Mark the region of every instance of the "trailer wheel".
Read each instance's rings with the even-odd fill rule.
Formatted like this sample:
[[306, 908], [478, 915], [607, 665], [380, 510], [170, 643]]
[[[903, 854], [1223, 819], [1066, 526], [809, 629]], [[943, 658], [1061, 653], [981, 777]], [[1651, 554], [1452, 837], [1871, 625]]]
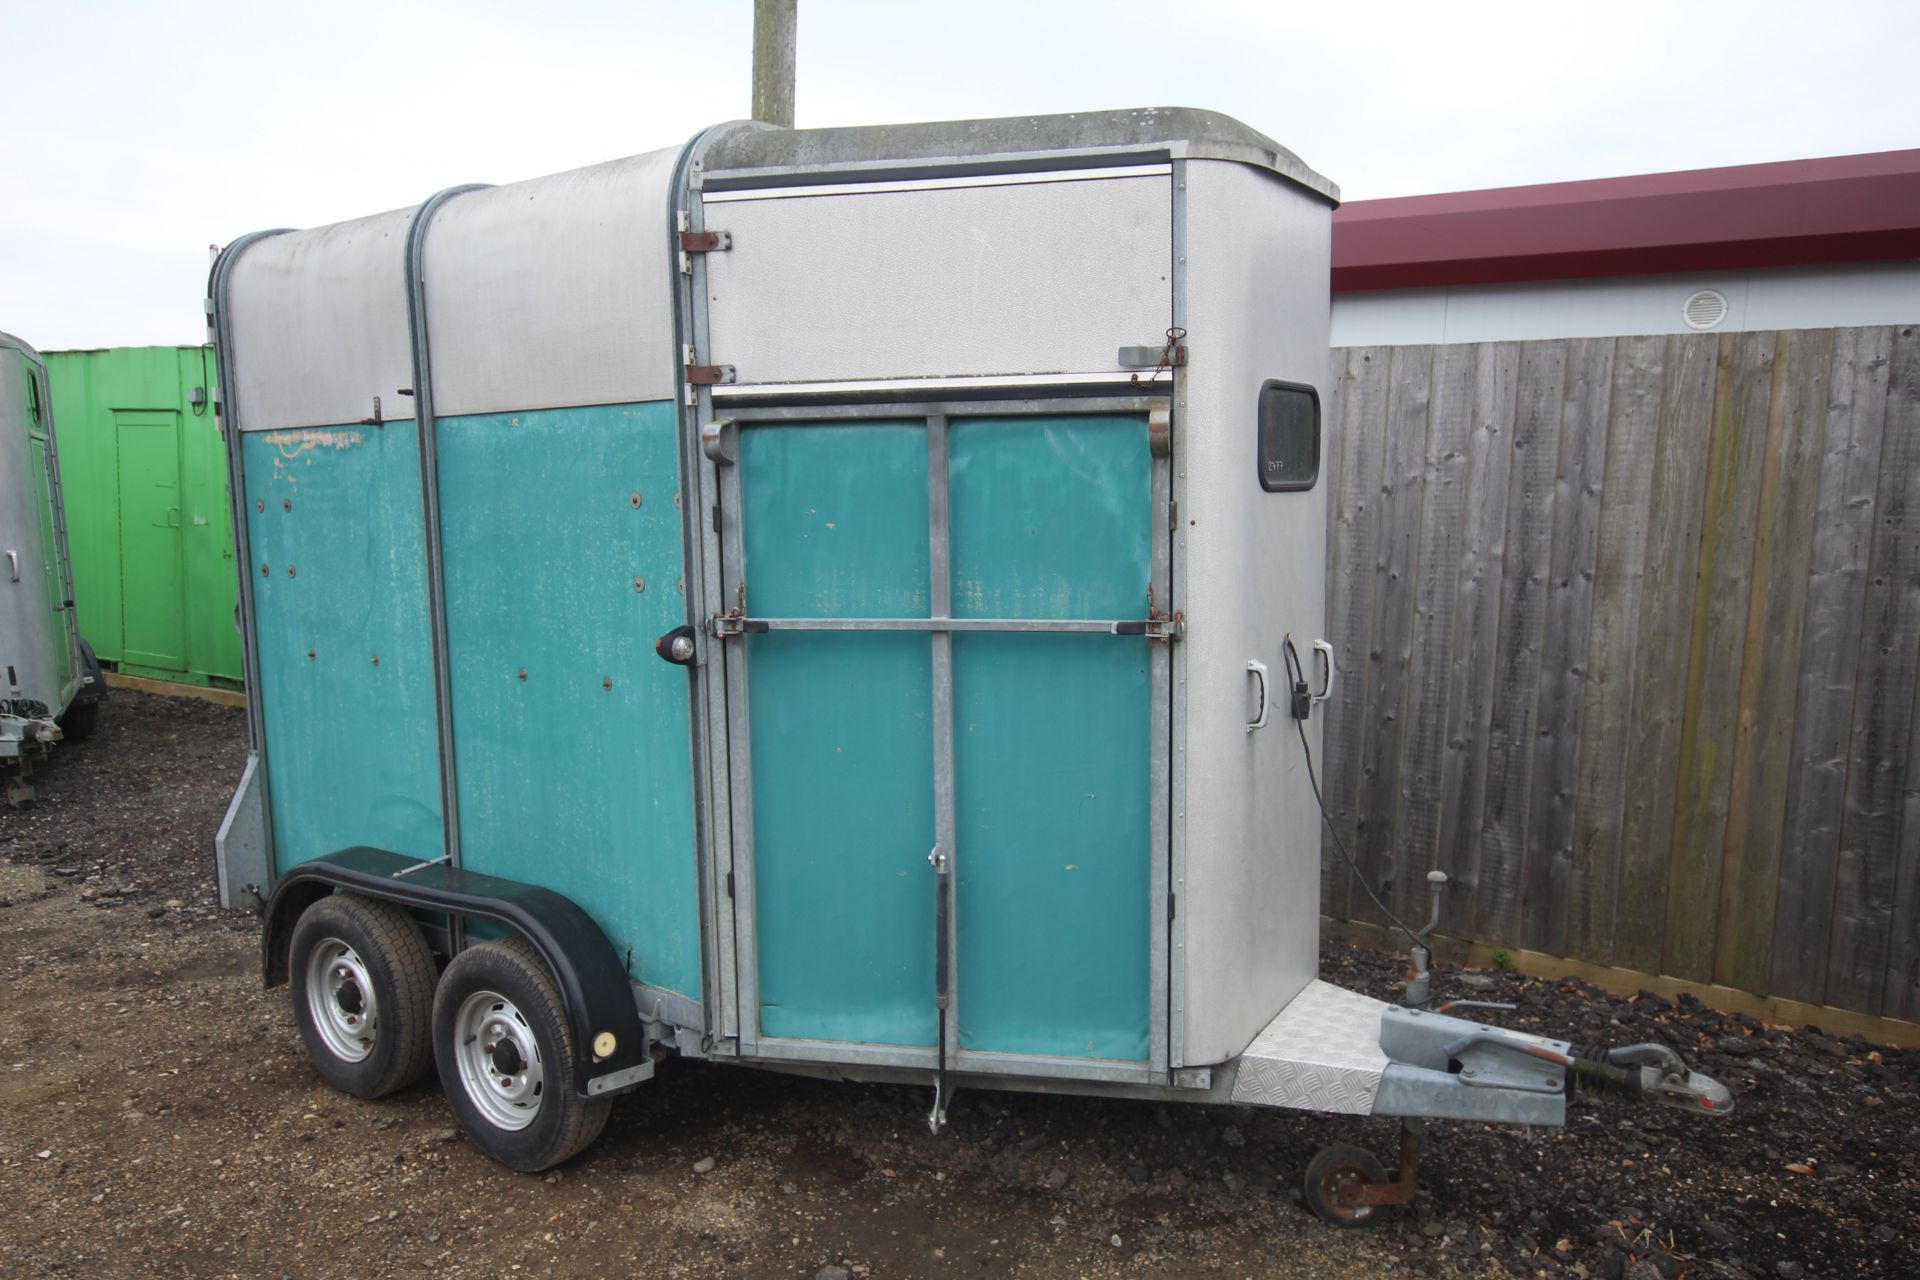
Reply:
[[73, 702], [58, 720], [64, 738], [71, 743], [83, 742], [90, 738], [96, 730], [100, 708], [99, 702]]
[[591, 1144], [605, 1127], [612, 1100], [584, 1101], [579, 1095], [570, 1025], [561, 995], [538, 953], [523, 939], [507, 938], [472, 947], [458, 956], [446, 970], [434, 999], [433, 1033], [439, 1076], [462, 1128], [483, 1152], [521, 1172], [539, 1172], [563, 1162]]
[[318, 1071], [331, 1085], [356, 1096], [370, 1099], [386, 1096], [419, 1080], [430, 1064], [430, 1032], [435, 969], [432, 953], [415, 921], [400, 907], [348, 894], [320, 898], [299, 917], [290, 942], [289, 967], [292, 1001], [300, 1034]]
[[1365, 1150], [1346, 1144], [1333, 1144], [1321, 1150], [1307, 1166], [1303, 1189], [1307, 1205], [1316, 1216], [1337, 1227], [1350, 1228], [1368, 1225], [1378, 1220], [1377, 1205], [1342, 1205], [1339, 1200], [1340, 1189], [1344, 1186], [1381, 1184], [1388, 1181], [1387, 1173], [1379, 1161]]

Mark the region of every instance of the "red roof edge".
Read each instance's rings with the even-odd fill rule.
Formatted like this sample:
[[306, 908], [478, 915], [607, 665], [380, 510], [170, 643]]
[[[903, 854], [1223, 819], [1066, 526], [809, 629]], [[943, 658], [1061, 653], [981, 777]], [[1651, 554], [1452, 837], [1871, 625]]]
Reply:
[[1920, 257], [1920, 149], [1865, 155], [1348, 203], [1334, 213], [1332, 290], [1340, 292], [1831, 264]]

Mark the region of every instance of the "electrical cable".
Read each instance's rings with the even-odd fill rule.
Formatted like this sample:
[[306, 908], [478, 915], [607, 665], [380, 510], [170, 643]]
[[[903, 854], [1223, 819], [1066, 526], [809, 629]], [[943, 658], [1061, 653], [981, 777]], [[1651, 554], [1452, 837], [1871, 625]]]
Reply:
[[[1310, 747], [1305, 732], [1305, 719], [1296, 717], [1294, 721], [1302, 747], [1311, 788], [1325, 826], [1332, 838], [1334, 846], [1352, 873], [1356, 882], [1369, 899], [1389, 921], [1403, 932], [1417, 946], [1422, 945], [1419, 936], [1397, 917], [1373, 891], [1357, 864], [1347, 850], [1327, 810], [1315, 770]], [[1301, 674], [1300, 663], [1289, 638], [1284, 651], [1290, 683]]]

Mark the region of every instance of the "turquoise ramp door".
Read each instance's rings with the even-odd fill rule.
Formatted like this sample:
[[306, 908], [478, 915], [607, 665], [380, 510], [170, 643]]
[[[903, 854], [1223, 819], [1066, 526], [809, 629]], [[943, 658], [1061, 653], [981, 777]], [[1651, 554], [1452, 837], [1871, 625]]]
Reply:
[[1167, 698], [1149, 599], [1167, 600], [1155, 509], [1164, 490], [1141, 401], [1136, 411], [1038, 412], [1039, 404], [918, 409], [762, 410], [737, 414], [731, 466], [723, 471], [723, 588], [737, 615], [727, 620], [738, 865], [746, 864], [740, 916], [741, 989], [751, 1053], [934, 1065], [941, 1021], [936, 999], [942, 854], [951, 866], [949, 1064], [964, 1069], [1047, 1071], [1034, 1058], [1110, 1063], [1117, 1074], [1146, 1069], [1163, 983], [1155, 979], [1156, 931], [1164, 929], [1165, 841], [1152, 787], [1155, 705]]

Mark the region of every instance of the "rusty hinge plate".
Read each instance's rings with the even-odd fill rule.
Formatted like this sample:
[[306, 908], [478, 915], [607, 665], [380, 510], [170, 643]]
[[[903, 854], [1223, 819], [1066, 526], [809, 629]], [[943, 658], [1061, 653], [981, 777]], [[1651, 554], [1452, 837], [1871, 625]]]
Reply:
[[686, 368], [686, 379], [689, 384], [695, 386], [708, 386], [733, 383], [736, 379], [735, 366], [722, 364], [707, 365], [689, 364]]
[[687, 253], [705, 253], [730, 250], [732, 244], [730, 232], [704, 230], [700, 231], [682, 230], [679, 234], [680, 249]]

